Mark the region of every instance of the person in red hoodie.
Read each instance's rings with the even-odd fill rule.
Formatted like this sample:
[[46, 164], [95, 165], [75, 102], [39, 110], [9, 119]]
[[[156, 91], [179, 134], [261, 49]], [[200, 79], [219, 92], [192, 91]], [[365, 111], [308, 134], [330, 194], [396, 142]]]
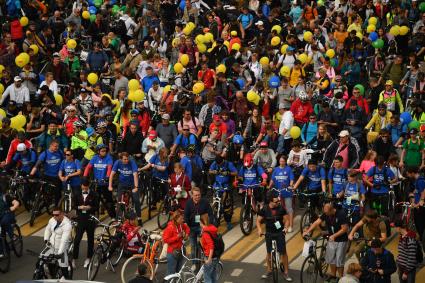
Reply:
[[189, 196], [189, 193], [188, 193], [191, 189], [191, 182], [188, 176], [184, 174], [184, 170], [182, 164], [180, 163], [175, 163], [174, 166], [174, 172], [170, 177], [169, 181], [170, 185], [170, 190], [172, 190], [172, 194], [175, 194], [176, 198], [177, 198], [179, 203], [180, 209], [184, 210], [187, 201]]
[[163, 232], [163, 242], [168, 245], [167, 250], [167, 275], [173, 274], [179, 272], [183, 264], [184, 259], [181, 253], [181, 249], [183, 245], [183, 241], [188, 239], [188, 235], [190, 234], [190, 230], [187, 224], [184, 223], [184, 217], [181, 211], [178, 210], [173, 213], [172, 219], [169, 222], [166, 228]]
[[137, 109], [139, 112], [137, 116], [138, 121], [139, 119], [139, 124], [140, 130], [143, 136], [143, 137], [147, 137], [148, 131], [150, 127], [151, 123], [151, 117], [149, 113], [149, 111], [145, 106], [145, 101], [141, 101], [137, 103]]
[[32, 148], [32, 145], [30, 141], [26, 139], [25, 134], [24, 132], [18, 131], [16, 136], [12, 141], [10, 145], [6, 160], [6, 164], [10, 163], [11, 162], [14, 155], [16, 153], [18, 144], [23, 143], [26, 145], [27, 149]]
[[204, 269], [204, 283], [217, 283], [216, 273], [216, 269], [218, 261], [218, 258], [214, 257], [214, 252], [215, 248], [214, 244], [214, 240], [217, 236], [217, 227], [210, 223], [208, 214], [202, 214], [200, 217], [200, 225], [202, 230], [200, 242], [203, 252], [205, 256]]
[[308, 96], [304, 91], [300, 91], [300, 92], [297, 99], [292, 103], [290, 110], [293, 113], [296, 124], [300, 127], [308, 121], [310, 115], [314, 110], [310, 101], [308, 101]]
[[356, 101], [358, 106], [368, 115], [370, 114], [369, 106], [366, 99], [363, 97], [364, 93], [363, 94], [364, 90], [354, 87], [352, 92], [353, 96], [348, 100], [346, 104], [345, 109], [349, 109], [351, 100], [352, 101]]

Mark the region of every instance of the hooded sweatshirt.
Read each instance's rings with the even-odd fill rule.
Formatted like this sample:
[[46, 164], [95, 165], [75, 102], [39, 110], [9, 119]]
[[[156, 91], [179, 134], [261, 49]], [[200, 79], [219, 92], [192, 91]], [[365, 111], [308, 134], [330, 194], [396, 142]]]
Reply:
[[210, 253], [210, 250], [214, 250], [214, 241], [212, 237], [216, 238], [217, 236], [217, 228], [213, 225], [211, 224], [203, 228], [201, 236], [201, 241], [200, 239], [201, 246], [206, 257], [208, 257]]

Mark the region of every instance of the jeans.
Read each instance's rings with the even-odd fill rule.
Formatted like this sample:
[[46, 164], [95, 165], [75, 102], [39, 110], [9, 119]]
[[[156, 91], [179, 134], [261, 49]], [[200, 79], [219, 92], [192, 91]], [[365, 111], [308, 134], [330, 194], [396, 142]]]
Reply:
[[167, 275], [172, 275], [170, 274], [178, 273], [182, 267], [184, 259], [182, 255], [180, 254], [181, 255], [177, 258], [171, 253], [167, 253]]
[[399, 282], [402, 283], [415, 283], [416, 269], [413, 270], [407, 274], [407, 278], [406, 280], [402, 280], [402, 274], [400, 271], [398, 275], [399, 275]]
[[218, 261], [218, 259], [213, 259], [211, 263], [209, 264], [204, 264], [204, 282], [207, 283], [213, 283], [218, 282], [216, 272]]
[[292, 138], [288, 139], [285, 139], [283, 135], [279, 136], [278, 141], [277, 153], [282, 154], [280, 153], [289, 154], [290, 150], [291, 150]]
[[[139, 191], [135, 192], [132, 192], [132, 199], [136, 213], [137, 217], [140, 218], [141, 218], [141, 211], [140, 196]], [[117, 197], [118, 201], [120, 199], [122, 194], [126, 191], [131, 191], [132, 189], [132, 187], [118, 185], [118, 192]]]
[[190, 234], [189, 236], [191, 248], [191, 256], [192, 258], [196, 258], [197, 256], [195, 255], [200, 254], [199, 251], [200, 247], [198, 241], [198, 236], [199, 238], [201, 234], [201, 230], [200, 226], [193, 226], [195, 227], [190, 227]]

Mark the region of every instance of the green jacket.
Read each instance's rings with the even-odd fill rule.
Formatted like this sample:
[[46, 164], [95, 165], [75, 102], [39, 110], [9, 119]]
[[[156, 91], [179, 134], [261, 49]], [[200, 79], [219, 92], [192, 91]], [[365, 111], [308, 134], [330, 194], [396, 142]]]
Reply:
[[[78, 134], [74, 134], [71, 138], [71, 145], [70, 149], [73, 150], [80, 148], [84, 150], [87, 149], [88, 145], [87, 143], [88, 135], [85, 130], [81, 130]], [[80, 136], [77, 136], [78, 135]]]
[[[76, 79], [74, 78], [78, 78], [81, 67], [80, 63], [79, 58], [75, 56], [73, 62], [72, 60], [72, 65], [70, 66], [70, 70], [71, 78]], [[69, 62], [69, 57], [66, 57], [64, 61], [65, 64], [69, 66], [70, 60]]]

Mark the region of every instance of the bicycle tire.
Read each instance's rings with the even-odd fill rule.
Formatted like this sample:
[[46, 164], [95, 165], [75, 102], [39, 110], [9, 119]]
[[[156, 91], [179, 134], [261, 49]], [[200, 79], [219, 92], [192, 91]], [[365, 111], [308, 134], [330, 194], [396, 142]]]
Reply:
[[123, 265], [121, 271], [121, 279], [122, 283], [126, 283], [137, 274], [137, 267], [140, 263], [144, 263], [147, 267], [146, 274], [149, 279], [152, 280], [154, 279], [154, 275], [153, 268], [150, 262], [146, 260], [143, 260], [144, 256], [141, 254], [136, 254], [138, 255], [134, 255], [126, 260]]
[[220, 225], [220, 218], [219, 203], [217, 202], [213, 202], [212, 208], [213, 214], [213, 222], [212, 224], [217, 227]]
[[223, 263], [220, 261], [219, 261], [216, 268], [216, 282], [219, 282], [223, 273]]
[[35, 280], [48, 279], [44, 271], [44, 264], [42, 265], [40, 265], [40, 259], [39, 259], [36, 264], [36, 269], [34, 271], [32, 279]]
[[164, 282], [171, 283], [183, 283], [183, 282], [182, 278], [178, 277], [174, 278], [172, 278], [169, 280]]
[[[71, 259], [69, 256], [68, 261], [68, 268], [67, 266], [68, 272], [68, 278], [65, 279], [72, 280], [73, 276], [73, 271]], [[63, 276], [62, 270], [57, 264], [57, 268], [56, 275], [55, 279], [61, 279]]]
[[33, 226], [38, 213], [39, 213], [40, 207], [41, 209], [40, 196], [38, 192], [35, 197], [34, 205], [31, 211], [31, 215], [29, 223], [31, 227]]
[[242, 233], [247, 236], [248, 235], [251, 233], [253, 226], [253, 213], [252, 208], [250, 203], [246, 203], [242, 209], [241, 209], [239, 222]]
[[1, 244], [3, 248], [3, 253], [5, 255], [1, 258], [0, 259], [0, 272], [5, 273], [9, 271], [11, 262], [10, 253], [10, 248], [6, 241], [4, 237], [0, 236], [0, 244]]
[[300, 225], [300, 230], [301, 236], [303, 233], [305, 228], [307, 228], [311, 225], [313, 216], [311, 211], [310, 210], [306, 210], [303, 214], [301, 218]]
[[23, 254], [23, 240], [20, 228], [16, 223], [14, 224], [13, 225], [13, 230], [14, 238], [16, 239], [11, 239], [11, 245], [15, 255], [17, 256], [15, 257], [21, 257]]
[[164, 200], [160, 205], [157, 217], [157, 220], [158, 228], [163, 229], [161, 230], [165, 229], [169, 221], [171, 216], [170, 213], [170, 206], [168, 201]]
[[125, 242], [122, 238], [120, 244], [109, 257], [111, 263], [113, 267], [117, 266], [122, 257], [124, 253], [125, 246]]
[[303, 262], [301, 267], [300, 276], [300, 282], [303, 283], [317, 282], [317, 280], [319, 276], [319, 272], [317, 268], [317, 262], [316, 258], [314, 254], [310, 254]]
[[95, 251], [91, 259], [88, 266], [87, 277], [89, 281], [94, 281], [94, 280], [96, 277], [100, 267], [102, 259], [103, 253], [103, 249], [100, 247], [98, 247]]
[[395, 221], [396, 215], [395, 209], [395, 205], [396, 201], [394, 192], [390, 193], [389, 192], [388, 199], [388, 215], [390, 219], [391, 222]]
[[276, 251], [273, 251], [271, 255], [271, 259], [272, 275], [273, 283], [278, 283], [278, 268], [276, 260]]

